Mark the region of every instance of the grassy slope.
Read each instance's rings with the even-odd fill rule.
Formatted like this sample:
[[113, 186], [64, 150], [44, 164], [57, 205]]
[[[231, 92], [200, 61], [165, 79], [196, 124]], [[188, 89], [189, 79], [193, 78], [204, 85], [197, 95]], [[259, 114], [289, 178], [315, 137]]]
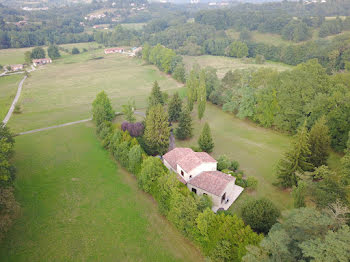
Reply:
[[0, 123], [6, 115], [14, 98], [16, 94], [19, 82], [23, 79], [23, 75], [14, 75], [10, 76], [0, 77]]
[[[117, 54], [104, 56], [102, 49], [96, 51], [88, 52], [77, 55], [66, 56], [53, 64], [41, 67], [36, 71], [32, 73], [32, 77], [25, 82], [22, 95], [19, 102], [23, 109], [23, 114], [13, 116], [8, 124], [16, 131], [28, 130], [87, 118], [91, 116], [91, 104], [97, 93], [104, 89], [112, 100], [116, 110], [120, 110], [122, 104], [126, 103], [128, 99], [133, 98], [138, 107], [146, 107], [146, 97], [148, 96], [154, 81], [157, 80], [163, 90], [171, 91], [182, 86], [169, 77], [160, 73], [153, 65], [142, 65], [142, 61]], [[92, 60], [91, 57], [104, 57], [103, 59]]]
[[291, 68], [291, 66], [286, 65], [278, 63], [271, 62], [267, 62], [264, 64], [249, 64], [244, 62], [243, 59], [239, 59], [227, 57], [216, 56], [206, 55], [201, 56], [184, 56], [184, 62], [186, 66], [186, 70], [188, 71], [192, 68], [194, 64], [198, 64], [202, 67], [210, 66], [217, 69], [217, 74], [220, 79], [225, 75], [227, 71], [232, 70], [240, 69], [255, 68], [261, 68], [266, 67], [274, 69], [281, 71]]
[[[27, 51], [31, 51], [34, 47], [30, 48], [18, 48], [4, 49], [0, 49], [0, 65], [16, 64], [20, 64], [25, 62], [24, 57], [24, 53]], [[93, 47], [97, 47], [98, 45], [99, 44], [93, 42], [91, 43], [80, 43], [70, 44], [60, 45], [60, 47], [71, 49], [72, 47], [76, 47], [80, 49], [85, 48]], [[44, 47], [45, 50], [47, 50], [47, 47]]]
[[243, 202], [248, 198], [253, 196], [260, 197], [264, 196], [272, 200], [279, 208], [284, 209], [292, 207], [291, 197], [289, 193], [279, 190], [271, 184], [275, 180], [274, 173], [274, 168], [284, 151], [288, 149], [289, 141], [288, 137], [268, 129], [261, 128], [256, 126], [251, 123], [240, 120], [236, 118], [231, 114], [223, 112], [221, 109], [211, 104], [207, 104], [207, 106], [204, 119], [200, 122], [195, 111], [193, 114], [194, 124], [194, 136], [191, 140], [185, 141], [176, 141], [176, 146], [184, 146], [197, 145], [197, 141], [202, 128], [205, 122], [209, 122], [215, 144], [213, 156], [217, 157], [223, 153], [240, 163], [240, 169], [244, 170], [246, 176], [253, 176], [257, 178], [259, 182], [257, 191], [252, 193], [245, 192], [235, 203], [230, 209], [236, 211]]
[[22, 207], [22, 213], [0, 247], [0, 253], [1, 261], [160, 261], [198, 261], [202, 260], [198, 251], [174, 228], [158, 213], [156, 205], [147, 195], [138, 189], [135, 179], [128, 173], [119, 168], [100, 145], [94, 134], [94, 128], [89, 124], [82, 124], [29, 135], [16, 137], [16, 149], [15, 164], [18, 170], [16, 185], [16, 196]]

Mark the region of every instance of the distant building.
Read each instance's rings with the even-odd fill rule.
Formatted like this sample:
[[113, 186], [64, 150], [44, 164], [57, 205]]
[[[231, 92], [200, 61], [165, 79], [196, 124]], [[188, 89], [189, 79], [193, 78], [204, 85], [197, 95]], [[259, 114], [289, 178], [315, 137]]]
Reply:
[[34, 66], [43, 65], [47, 64], [52, 63], [52, 60], [49, 58], [43, 58], [41, 59], [35, 59], [32, 61]]
[[227, 210], [243, 191], [242, 187], [235, 185], [236, 178], [232, 176], [219, 171], [217, 171], [217, 161], [205, 152], [195, 152], [189, 148], [176, 148], [163, 155], [163, 162], [166, 167], [176, 173], [178, 180], [187, 186], [189, 190], [198, 195], [206, 195], [210, 196], [213, 202], [213, 211], [215, 212], [221, 209]]
[[18, 71], [23, 70], [23, 65], [21, 64], [17, 64], [15, 65], [11, 65], [10, 68], [11, 66], [11, 71]]
[[124, 53], [124, 49], [122, 48], [107, 48], [109, 49], [105, 49], [104, 52], [105, 54], [120, 53]]

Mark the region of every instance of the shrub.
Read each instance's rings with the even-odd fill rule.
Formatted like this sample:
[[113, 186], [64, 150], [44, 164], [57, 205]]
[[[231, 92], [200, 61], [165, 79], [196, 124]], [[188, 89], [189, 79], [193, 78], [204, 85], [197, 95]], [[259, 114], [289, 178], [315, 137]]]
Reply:
[[18, 104], [16, 104], [13, 112], [16, 114], [18, 114], [22, 113], [21, 106]]
[[220, 155], [217, 161], [218, 161], [217, 165], [217, 169], [220, 171], [224, 170], [225, 169], [230, 169], [231, 165], [231, 161], [229, 159], [226, 155]]
[[72, 50], [72, 54], [75, 55], [75, 54], [79, 54], [80, 52], [78, 48], [74, 47]]
[[258, 180], [254, 177], [248, 177], [247, 181], [246, 179], [247, 187], [251, 189], [256, 190], [258, 184]]
[[127, 130], [132, 137], [138, 137], [143, 135], [144, 130], [144, 126], [142, 122], [131, 123], [129, 122], [123, 122], [121, 127], [123, 131], [125, 131]]
[[251, 226], [251, 228], [257, 232], [267, 234], [272, 226], [276, 223], [279, 216], [280, 216], [280, 212], [274, 204], [268, 199], [263, 198], [261, 199], [248, 201], [242, 208], [242, 217], [245, 223]]

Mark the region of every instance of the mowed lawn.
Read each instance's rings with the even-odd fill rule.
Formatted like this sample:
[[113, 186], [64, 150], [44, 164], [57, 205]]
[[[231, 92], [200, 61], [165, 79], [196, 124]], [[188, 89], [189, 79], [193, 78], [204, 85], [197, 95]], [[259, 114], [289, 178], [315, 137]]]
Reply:
[[243, 121], [234, 117], [232, 114], [226, 113], [218, 107], [208, 103], [206, 109], [205, 115], [201, 122], [198, 119], [196, 111], [192, 112], [194, 128], [194, 137], [186, 141], [176, 141], [176, 147], [197, 145], [197, 141], [203, 126], [206, 121], [210, 126], [215, 145], [212, 156], [216, 158], [222, 154], [229, 156], [232, 160], [236, 160], [240, 163], [240, 167], [247, 176], [253, 176], [258, 179], [258, 190], [248, 193], [246, 190], [233, 205], [230, 209], [235, 212], [248, 198], [257, 197], [265, 197], [271, 200], [281, 209], [292, 208], [292, 199], [289, 192], [283, 191], [272, 185], [275, 180], [274, 170], [277, 163], [289, 146], [290, 141], [289, 137], [270, 130], [259, 127], [247, 121]]
[[63, 123], [88, 118], [91, 116], [91, 103], [99, 92], [104, 90], [111, 99], [115, 110], [120, 111], [122, 105], [126, 103], [129, 99], [133, 99], [138, 107], [145, 107], [148, 96], [156, 79], [158, 81], [163, 91], [171, 93], [182, 86], [170, 77], [158, 71], [156, 67], [152, 65], [143, 65], [142, 60], [119, 54], [104, 55], [103, 50], [96, 50], [76, 55], [70, 55], [56, 61], [52, 64], [41, 67], [36, 71], [31, 73], [32, 76], [25, 82], [19, 103], [22, 108], [22, 114], [14, 115], [9, 122], [9, 126], [16, 131], [24, 131]]
[[138, 189], [135, 179], [128, 173], [117, 166], [95, 137], [95, 129], [91, 123], [86, 123], [23, 136], [16, 137], [16, 146], [15, 165], [18, 171], [15, 184], [17, 201], [21, 204], [21, 215], [0, 245], [0, 261], [91, 261], [203, 261], [199, 252], [164, 218], [159, 215], [155, 202], [147, 195]]
[[217, 74], [219, 78], [223, 78], [226, 73], [230, 70], [234, 71], [234, 70], [238, 69], [259, 68], [269, 68], [274, 69], [279, 71], [283, 71], [292, 68], [292, 67], [284, 64], [267, 61], [263, 64], [247, 63], [242, 59], [228, 57], [218, 56], [205, 55], [201, 56], [184, 56], [184, 61], [187, 73], [192, 69], [193, 65], [197, 64], [202, 68], [210, 66], [217, 69]]
[[23, 78], [23, 75], [19, 74], [20, 75], [15, 75], [0, 77], [0, 122], [2, 122], [8, 111], [15, 96], [17, 91], [18, 85]]

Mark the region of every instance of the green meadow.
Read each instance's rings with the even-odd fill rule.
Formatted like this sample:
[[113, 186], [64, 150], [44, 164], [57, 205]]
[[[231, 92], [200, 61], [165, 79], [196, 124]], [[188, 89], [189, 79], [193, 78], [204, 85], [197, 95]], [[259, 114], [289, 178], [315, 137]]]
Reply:
[[3, 119], [6, 115], [17, 92], [18, 85], [23, 78], [23, 75], [19, 74], [15, 75], [0, 77], [0, 121], [4, 120]]
[[164, 261], [203, 261], [200, 252], [187, 240], [163, 217], [159, 215], [156, 204], [150, 196], [139, 190], [135, 178], [117, 165], [101, 146], [95, 135], [95, 130], [92, 123], [88, 123], [17, 137], [14, 163], [18, 171], [15, 184], [17, 201], [21, 204], [21, 214], [1, 244], [0, 251], [1, 261]]

